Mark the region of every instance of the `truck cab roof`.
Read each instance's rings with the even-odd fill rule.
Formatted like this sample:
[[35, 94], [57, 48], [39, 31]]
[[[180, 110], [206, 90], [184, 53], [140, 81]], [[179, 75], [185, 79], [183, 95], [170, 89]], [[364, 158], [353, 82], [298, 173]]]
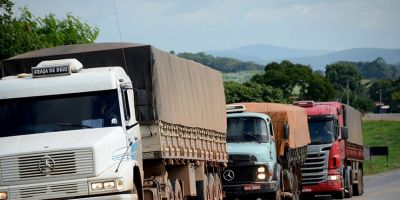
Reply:
[[228, 113], [227, 115], [228, 119], [230, 117], [256, 117], [265, 119], [270, 122], [271, 120], [271, 118], [267, 115], [262, 113], [250, 112], [237, 112], [235, 113]]
[[115, 89], [117, 88], [117, 81], [122, 80], [129, 82], [130, 80], [124, 71], [121, 67], [108, 67], [104, 68], [81, 69], [78, 73], [73, 73], [69, 75], [55, 76], [49, 77], [33, 78], [31, 74], [26, 74], [23, 76], [8, 76], [0, 80], [0, 99], [7, 99], [28, 97], [39, 96], [64, 94], [106, 90]]

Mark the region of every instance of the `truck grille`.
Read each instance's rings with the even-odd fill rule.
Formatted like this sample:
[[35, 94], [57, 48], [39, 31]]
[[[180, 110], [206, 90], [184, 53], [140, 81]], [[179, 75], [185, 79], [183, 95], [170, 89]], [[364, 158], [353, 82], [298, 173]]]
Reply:
[[305, 162], [302, 166], [301, 173], [302, 171], [302, 181], [304, 185], [312, 184], [316, 184], [321, 182], [325, 182], [327, 179], [328, 158], [329, 156], [329, 148], [319, 148], [318, 151], [308, 151], [307, 158]]
[[44, 199], [49, 199], [69, 197], [87, 195], [88, 193], [88, 189], [87, 182], [79, 182], [77, 183], [68, 183], [60, 184], [46, 185], [42, 185], [31, 187], [14, 188], [10, 190], [10, 199], [21, 200], [27, 199], [31, 200]]
[[92, 149], [80, 149], [78, 150], [57, 151], [49, 152], [45, 152], [30, 154], [6, 157], [0, 159], [1, 172], [2, 176], [1, 183], [9, 182], [14, 182], [30, 180], [40, 180], [44, 178], [54, 178], [75, 175], [88, 175], [93, 174], [94, 170], [93, 157]]
[[224, 178], [224, 174], [222, 174], [223, 184], [229, 185], [233, 184], [250, 183], [254, 182], [256, 179], [256, 167], [253, 165], [246, 165], [242, 166], [228, 166], [228, 167], [224, 172], [228, 170], [232, 170], [234, 174], [234, 176], [233, 180], [229, 181], [228, 181]]

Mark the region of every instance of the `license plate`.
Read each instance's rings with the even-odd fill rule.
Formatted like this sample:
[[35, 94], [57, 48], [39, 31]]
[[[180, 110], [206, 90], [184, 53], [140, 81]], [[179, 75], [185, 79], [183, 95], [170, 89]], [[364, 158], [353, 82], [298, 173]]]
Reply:
[[255, 184], [251, 184], [253, 185], [245, 185], [244, 188], [245, 191], [252, 190], [257, 190], [261, 189], [261, 185]]
[[312, 191], [311, 188], [304, 188], [303, 187], [302, 192], [311, 192]]

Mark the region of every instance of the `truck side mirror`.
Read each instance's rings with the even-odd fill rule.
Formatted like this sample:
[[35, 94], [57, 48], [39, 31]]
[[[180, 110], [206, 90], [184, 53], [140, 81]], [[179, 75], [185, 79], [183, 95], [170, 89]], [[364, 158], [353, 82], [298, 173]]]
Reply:
[[341, 139], [348, 139], [348, 128], [346, 127], [341, 127]]
[[283, 138], [285, 140], [289, 139], [289, 136], [290, 128], [288, 124], [284, 124], [283, 131], [283, 135], [284, 133]]

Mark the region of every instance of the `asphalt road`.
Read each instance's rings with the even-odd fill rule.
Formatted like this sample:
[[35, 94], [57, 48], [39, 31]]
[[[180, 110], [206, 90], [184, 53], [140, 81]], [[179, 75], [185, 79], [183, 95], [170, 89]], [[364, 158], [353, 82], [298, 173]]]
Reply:
[[[382, 173], [377, 175], [369, 176], [364, 177], [365, 185], [365, 192], [362, 196], [354, 197], [346, 200], [400, 200], [400, 170], [393, 171]], [[326, 196], [321, 196], [313, 199], [314, 200], [333, 200], [333, 198]]]

